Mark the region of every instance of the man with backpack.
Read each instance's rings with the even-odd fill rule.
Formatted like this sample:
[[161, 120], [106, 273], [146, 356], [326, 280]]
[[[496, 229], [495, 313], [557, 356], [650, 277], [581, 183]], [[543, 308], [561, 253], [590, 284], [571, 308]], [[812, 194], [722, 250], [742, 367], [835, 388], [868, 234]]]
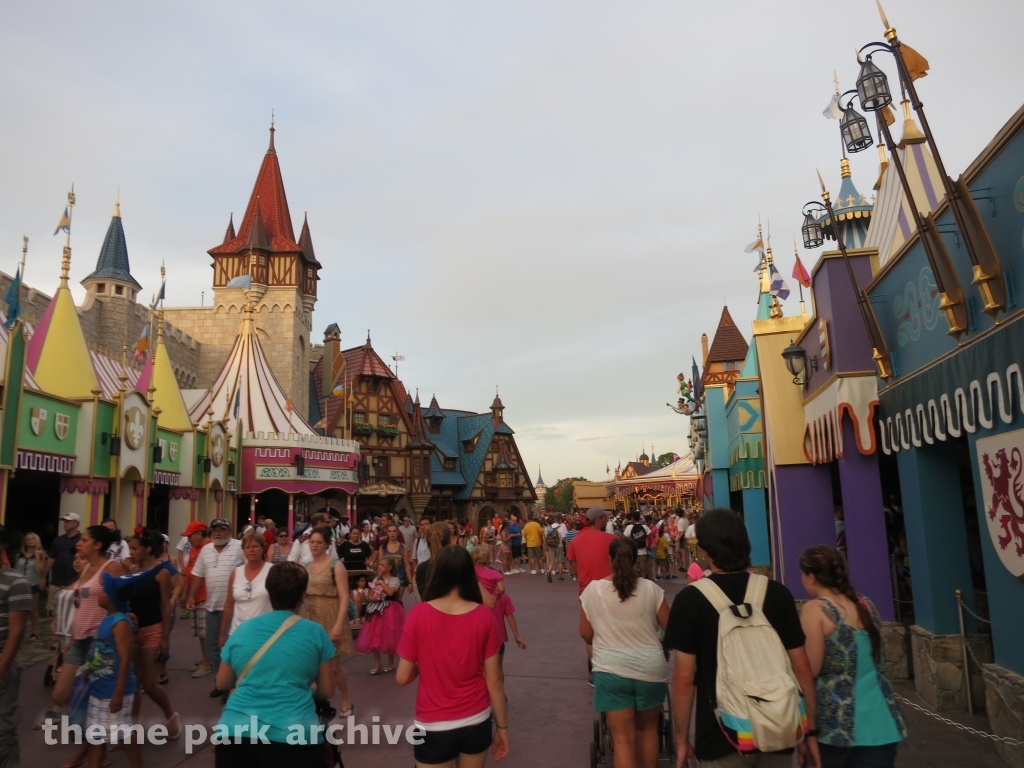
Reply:
[[626, 526], [623, 532], [624, 536], [632, 540], [638, 546], [637, 570], [643, 578], [653, 579], [652, 569], [648, 552], [648, 538], [651, 533], [651, 529], [643, 523], [639, 510], [634, 510], [631, 514], [631, 523]]
[[[791, 768], [793, 749], [798, 749], [805, 765], [814, 768], [820, 765], [817, 742], [815, 685], [805, 650], [805, 638], [792, 594], [784, 585], [750, 572], [750, 543], [742, 517], [730, 509], [713, 509], [698, 519], [696, 535], [708, 559], [711, 574], [679, 592], [673, 603], [664, 641], [665, 647], [676, 652], [672, 691], [678, 767], [698, 761], [703, 768]], [[696, 737], [693, 745], [688, 740], [691, 712], [696, 698]]]
[[565, 559], [563, 546], [567, 533], [567, 528], [562, 522], [560, 515], [555, 515], [548, 519], [548, 524], [545, 530], [545, 544], [547, 564], [547, 581], [551, 583], [556, 564], [558, 567], [558, 581], [564, 581], [564, 575]]

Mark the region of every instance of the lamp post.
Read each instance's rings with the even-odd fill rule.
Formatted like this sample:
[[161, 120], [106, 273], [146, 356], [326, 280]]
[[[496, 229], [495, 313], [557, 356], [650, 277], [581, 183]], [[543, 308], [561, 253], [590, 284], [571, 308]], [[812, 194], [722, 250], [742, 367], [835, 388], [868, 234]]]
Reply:
[[[922, 130], [931, 151], [949, 203], [972, 265], [973, 278], [972, 283], [977, 286], [984, 303], [983, 311], [996, 320], [1000, 311], [1005, 311], [1006, 289], [1000, 261], [962, 175], [954, 183], [946, 171], [925, 114], [895, 29], [890, 26], [879, 3], [879, 10], [888, 43], [873, 42], [863, 46], [857, 54], [861, 69], [857, 79], [857, 92], [864, 111], [878, 111], [888, 106], [892, 100], [886, 76], [871, 60], [875, 52], [884, 51], [892, 54], [896, 61], [900, 83], [920, 121]], [[933, 221], [925, 220], [929, 232], [919, 226], [923, 241], [929, 239], [940, 240]], [[879, 128], [884, 131], [893, 157], [898, 162], [884, 119], [879, 116]], [[958, 332], [951, 326], [950, 333], [959, 336], [965, 329], [957, 322]], [[913, 199], [901, 173], [901, 178], [909, 202]], [[911, 205], [918, 219], [916, 206]], [[861, 59], [865, 51], [869, 52]]]

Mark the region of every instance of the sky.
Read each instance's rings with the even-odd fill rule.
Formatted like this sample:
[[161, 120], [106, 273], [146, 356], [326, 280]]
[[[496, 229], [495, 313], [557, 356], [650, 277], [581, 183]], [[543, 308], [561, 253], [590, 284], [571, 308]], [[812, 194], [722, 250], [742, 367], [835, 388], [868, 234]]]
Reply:
[[[148, 296], [158, 288], [160, 262], [168, 264], [167, 304], [189, 307], [212, 298], [209, 249], [220, 242], [231, 212], [239, 222], [267, 145], [271, 109], [277, 119], [275, 140], [296, 233], [306, 212], [321, 269], [313, 339], [335, 321], [349, 347], [371, 338], [381, 356], [405, 355], [398, 374], [409, 389], [448, 408], [487, 411], [497, 387], [531, 476], [606, 478], [605, 471], [645, 451], [686, 453], [687, 423], [664, 405], [675, 400], [676, 375], [700, 355], [700, 335], [713, 335], [724, 303], [748, 340], [758, 297], [754, 257], [743, 252], [762, 222], [769, 229], [780, 270], [789, 276], [802, 203], [817, 198], [816, 170], [838, 191], [840, 148], [837, 123], [823, 118], [835, 71], [844, 90], [855, 86], [855, 49], [883, 36], [874, 0], [689, 2], [411, 1], [250, 2], [11, 3], [0, 9], [0, 270], [14, 274], [24, 234], [30, 238], [26, 283], [52, 293], [58, 282], [62, 239], [51, 236], [71, 182], [75, 184], [72, 279], [76, 283], [93, 269], [118, 191], [133, 273]], [[1024, 3], [1007, 0], [889, 0], [885, 10], [902, 38], [930, 60], [931, 72], [917, 84], [945, 163], [955, 178], [1024, 102], [1019, 67], [1010, 61], [1024, 23]], [[852, 157], [855, 184], [868, 195], [877, 174], [877, 153], [870, 150]], [[795, 289], [783, 309], [799, 312]], [[808, 270], [818, 254], [801, 252]]]

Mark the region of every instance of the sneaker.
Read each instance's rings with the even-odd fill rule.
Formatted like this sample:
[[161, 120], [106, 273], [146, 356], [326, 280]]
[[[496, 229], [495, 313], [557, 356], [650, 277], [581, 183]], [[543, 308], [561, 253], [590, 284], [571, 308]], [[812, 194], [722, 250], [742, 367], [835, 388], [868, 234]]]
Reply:
[[224, 697], [229, 691], [219, 689], [215, 687], [215, 688], [210, 691], [209, 696], [211, 698]]
[[595, 685], [594, 680], [594, 676], [593, 672], [592, 672], [588, 674], [587, 684], [594, 689]]
[[537, 571], [534, 569], [535, 570], [530, 570], [530, 575], [536, 575]]
[[559, 581], [564, 581], [564, 577], [560, 575], [558, 578]]
[[504, 575], [510, 575], [513, 573], [510, 571], [506, 571], [505, 570]]
[[200, 664], [192, 673], [191, 678], [200, 678], [206, 676], [212, 672], [212, 667], [208, 664]]
[[546, 575], [547, 581], [548, 583], [552, 583], [552, 574], [549, 570]]

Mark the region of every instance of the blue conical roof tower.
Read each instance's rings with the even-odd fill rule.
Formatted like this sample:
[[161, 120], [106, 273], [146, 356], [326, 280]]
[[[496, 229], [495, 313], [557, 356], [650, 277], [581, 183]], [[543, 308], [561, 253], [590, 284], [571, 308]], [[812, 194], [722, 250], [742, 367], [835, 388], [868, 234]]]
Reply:
[[[130, 295], [142, 288], [131, 274], [127, 249], [119, 206], [116, 202], [113, 215], [101, 248], [96, 269], [81, 282], [88, 289], [93, 285], [93, 292], [115, 294], [115, 288], [119, 283], [123, 289], [116, 295], [123, 295], [126, 288]], [[103, 291], [96, 290], [100, 283], [106, 287]], [[107, 284], [112, 284], [108, 289]]]

